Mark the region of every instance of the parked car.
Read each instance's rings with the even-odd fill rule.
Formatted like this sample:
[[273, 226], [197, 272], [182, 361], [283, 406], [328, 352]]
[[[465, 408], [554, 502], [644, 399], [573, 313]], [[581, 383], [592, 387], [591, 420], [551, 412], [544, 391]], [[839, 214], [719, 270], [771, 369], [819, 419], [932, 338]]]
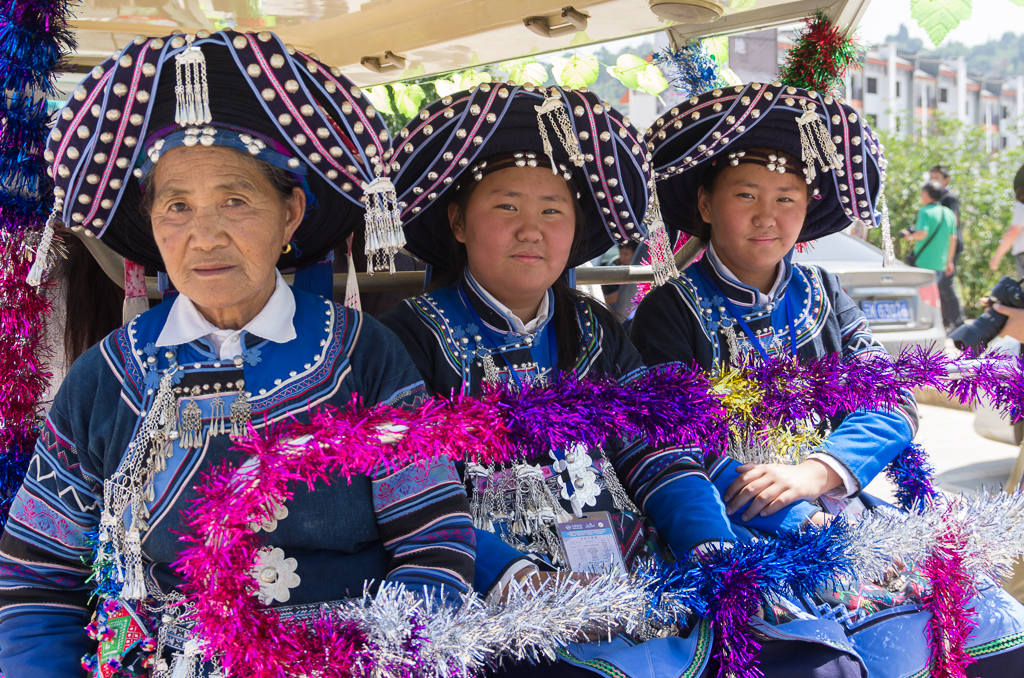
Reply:
[[946, 337], [942, 323], [938, 289], [936, 283], [937, 274], [933, 271], [909, 266], [901, 262], [889, 267], [882, 267], [883, 254], [881, 250], [862, 240], [845, 233], [837, 233], [814, 241], [808, 250], [794, 255], [794, 260], [806, 264], [818, 265], [838, 276], [845, 290], [865, 314], [876, 337], [890, 353], [896, 354], [906, 347], [919, 346], [929, 350], [944, 349]]
[[[976, 433], [988, 439], [1013, 445], [1019, 445], [1024, 437], [1024, 421], [1014, 425], [1008, 417], [1002, 416], [992, 407], [988, 401], [983, 399], [976, 408], [975, 412], [974, 429]], [[988, 348], [990, 352], [1004, 353], [1012, 355], [1019, 355], [1022, 345], [1011, 337], [998, 337], [989, 343]]]

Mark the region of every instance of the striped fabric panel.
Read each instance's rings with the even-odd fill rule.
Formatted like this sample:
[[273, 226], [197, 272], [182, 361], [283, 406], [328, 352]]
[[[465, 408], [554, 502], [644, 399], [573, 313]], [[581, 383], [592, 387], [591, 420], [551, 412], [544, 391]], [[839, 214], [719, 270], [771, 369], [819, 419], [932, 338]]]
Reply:
[[373, 482], [374, 507], [382, 540], [392, 559], [388, 580], [401, 581], [416, 589], [443, 584], [449, 595], [468, 592], [472, 581], [476, 544], [465, 492], [456, 469], [447, 459], [442, 458], [425, 465], [412, 465], [396, 470], [383, 471]]
[[41, 432], [24, 484], [15, 497], [6, 529], [0, 543], [0, 598], [4, 607], [0, 611], [0, 618], [22, 605], [22, 600], [65, 608], [85, 610], [90, 569], [81, 562], [92, 554], [87, 535], [97, 524], [100, 489], [92, 479], [83, 475], [76, 450], [48, 419]]

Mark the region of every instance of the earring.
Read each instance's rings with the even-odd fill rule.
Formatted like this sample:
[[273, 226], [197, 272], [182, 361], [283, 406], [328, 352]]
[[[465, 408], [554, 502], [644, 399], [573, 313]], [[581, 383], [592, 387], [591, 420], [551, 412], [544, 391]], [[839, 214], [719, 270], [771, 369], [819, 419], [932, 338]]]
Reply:
[[282, 247], [282, 254], [288, 254], [292, 249], [292, 245], [290, 242], [288, 243]]

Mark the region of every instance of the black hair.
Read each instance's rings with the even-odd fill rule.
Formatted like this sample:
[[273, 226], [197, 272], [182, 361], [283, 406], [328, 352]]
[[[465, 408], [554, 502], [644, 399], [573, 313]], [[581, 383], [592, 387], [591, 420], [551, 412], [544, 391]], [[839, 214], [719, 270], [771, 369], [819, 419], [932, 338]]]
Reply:
[[108, 334], [121, 326], [124, 290], [111, 280], [80, 239], [69, 232], [62, 237], [67, 254], [66, 258], [58, 258], [53, 270], [52, 279], [61, 283], [60, 293], [64, 295], [65, 313], [63, 338], [65, 363], [68, 368], [87, 350], [99, 342]]
[[928, 181], [922, 188], [922, 193], [926, 193], [933, 201], [939, 201], [942, 197], [944, 190], [941, 184], [936, 181]]
[[[562, 275], [552, 285], [554, 300], [551, 322], [555, 331], [558, 356], [557, 366], [560, 371], [571, 371], [579, 361], [582, 350], [582, 335], [576, 310], [578, 304], [585, 305], [593, 315], [605, 318], [614, 327], [619, 327], [610, 311], [599, 302], [569, 286], [566, 275]], [[437, 236], [449, 239], [447, 266], [437, 267], [429, 289], [434, 290], [453, 284], [460, 279], [468, 262], [465, 245], [456, 239], [445, 208], [441, 218], [443, 223], [439, 224]], [[579, 252], [587, 250], [587, 235], [585, 218], [574, 189], [570, 184], [569, 189], [572, 200], [575, 218], [574, 236], [570, 251], [569, 259]], [[455, 205], [461, 214], [465, 214], [472, 194], [479, 183], [467, 176], [450, 201], [449, 205]]]
[[941, 174], [944, 178], [949, 179], [950, 177], [950, 173], [947, 167], [940, 164], [938, 164], [930, 168], [929, 173], [937, 173]]

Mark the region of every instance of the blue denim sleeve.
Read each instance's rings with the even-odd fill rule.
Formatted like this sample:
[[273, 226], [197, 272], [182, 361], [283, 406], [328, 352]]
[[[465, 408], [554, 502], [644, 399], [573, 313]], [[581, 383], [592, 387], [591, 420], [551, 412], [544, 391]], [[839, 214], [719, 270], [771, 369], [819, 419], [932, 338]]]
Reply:
[[475, 591], [484, 597], [490, 590], [517, 561], [530, 561], [522, 553], [503, 541], [500, 537], [493, 533], [484, 530], [476, 529], [476, 557], [473, 584]]

